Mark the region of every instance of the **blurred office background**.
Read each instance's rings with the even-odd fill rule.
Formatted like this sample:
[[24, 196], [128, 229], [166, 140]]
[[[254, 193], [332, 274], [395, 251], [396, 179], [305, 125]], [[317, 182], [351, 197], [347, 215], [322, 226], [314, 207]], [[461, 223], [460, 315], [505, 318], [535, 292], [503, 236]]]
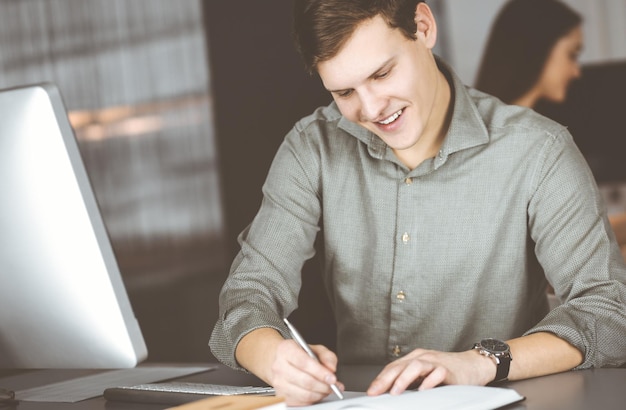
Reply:
[[[290, 37], [291, 0], [1, 0], [0, 5], [0, 88], [46, 81], [56, 82], [63, 94], [79, 144], [116, 253], [129, 296], [147, 342], [150, 361], [213, 361], [207, 345], [210, 332], [217, 316], [217, 297], [237, 248], [236, 236], [251, 221], [261, 201], [260, 189], [273, 156], [285, 133], [297, 119], [331, 100], [316, 78], [305, 74]], [[581, 80], [575, 106], [562, 118], [580, 118], [570, 112], [588, 112], [590, 103], [599, 117], [609, 110], [614, 120], [599, 132], [579, 137], [583, 147], [591, 137], [608, 151], [623, 153], [625, 135], [617, 120], [626, 113], [624, 103], [599, 96], [592, 102], [584, 100], [600, 80], [607, 92], [626, 94], [626, 0], [565, 0], [584, 14], [586, 43], [583, 59], [590, 83]], [[504, 0], [429, 0], [441, 26], [436, 52], [453, 64], [464, 81], [471, 85], [491, 20]], [[314, 259], [306, 266], [300, 325], [312, 342], [333, 344], [334, 332], [317, 275], [318, 262]], [[604, 185], [618, 191], [626, 185], [626, 163], [604, 175], [597, 171]], [[620, 208], [626, 199], [626, 190], [613, 206]]]
[[48, 81], [56, 83], [63, 95], [85, 164], [108, 229], [130, 299], [148, 345], [150, 360], [198, 360], [209, 357], [207, 341], [215, 295], [213, 291], [221, 285], [225, 268], [223, 207], [221, 201], [211, 80], [201, 2], [193, 0], [2, 0], [0, 4], [0, 87]]

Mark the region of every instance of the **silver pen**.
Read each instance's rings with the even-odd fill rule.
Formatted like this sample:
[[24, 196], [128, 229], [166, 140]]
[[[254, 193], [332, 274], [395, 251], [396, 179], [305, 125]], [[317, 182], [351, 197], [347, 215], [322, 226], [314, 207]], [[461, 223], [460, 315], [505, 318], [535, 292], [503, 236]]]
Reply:
[[[283, 319], [287, 326], [292, 337], [309, 356], [313, 358], [319, 362], [319, 359], [315, 353], [311, 350], [309, 346], [294, 326], [289, 322], [287, 318]], [[343, 395], [338, 387], [334, 384], [329, 384], [332, 390], [339, 399], [344, 399]]]

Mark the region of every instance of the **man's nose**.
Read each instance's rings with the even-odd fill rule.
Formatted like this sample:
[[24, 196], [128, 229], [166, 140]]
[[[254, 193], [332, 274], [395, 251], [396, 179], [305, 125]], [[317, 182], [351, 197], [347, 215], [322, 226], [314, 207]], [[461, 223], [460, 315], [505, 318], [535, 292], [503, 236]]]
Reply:
[[385, 98], [381, 97], [375, 93], [371, 92], [371, 90], [366, 90], [360, 93], [360, 102], [361, 106], [360, 115], [360, 119], [365, 122], [370, 121], [381, 120], [380, 116], [383, 115], [385, 107], [387, 103]]

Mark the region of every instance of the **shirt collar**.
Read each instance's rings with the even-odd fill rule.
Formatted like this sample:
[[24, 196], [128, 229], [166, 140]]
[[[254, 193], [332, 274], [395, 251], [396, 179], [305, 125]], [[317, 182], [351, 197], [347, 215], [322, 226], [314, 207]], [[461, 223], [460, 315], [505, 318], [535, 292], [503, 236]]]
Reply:
[[452, 87], [453, 109], [453, 113], [449, 128], [441, 149], [441, 155], [446, 156], [457, 151], [485, 144], [489, 141], [489, 134], [483, 118], [478, 109], [476, 102], [470, 94], [468, 89], [449, 66], [442, 59], [435, 57], [439, 68], [445, 75]]

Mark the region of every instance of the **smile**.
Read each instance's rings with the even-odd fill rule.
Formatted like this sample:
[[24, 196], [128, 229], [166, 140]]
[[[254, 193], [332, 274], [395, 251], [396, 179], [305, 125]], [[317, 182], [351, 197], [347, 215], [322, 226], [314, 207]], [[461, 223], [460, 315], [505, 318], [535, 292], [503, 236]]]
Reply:
[[393, 122], [402, 114], [403, 110], [401, 109], [393, 114], [387, 118], [381, 121], [379, 121], [380, 124], [387, 125]]

